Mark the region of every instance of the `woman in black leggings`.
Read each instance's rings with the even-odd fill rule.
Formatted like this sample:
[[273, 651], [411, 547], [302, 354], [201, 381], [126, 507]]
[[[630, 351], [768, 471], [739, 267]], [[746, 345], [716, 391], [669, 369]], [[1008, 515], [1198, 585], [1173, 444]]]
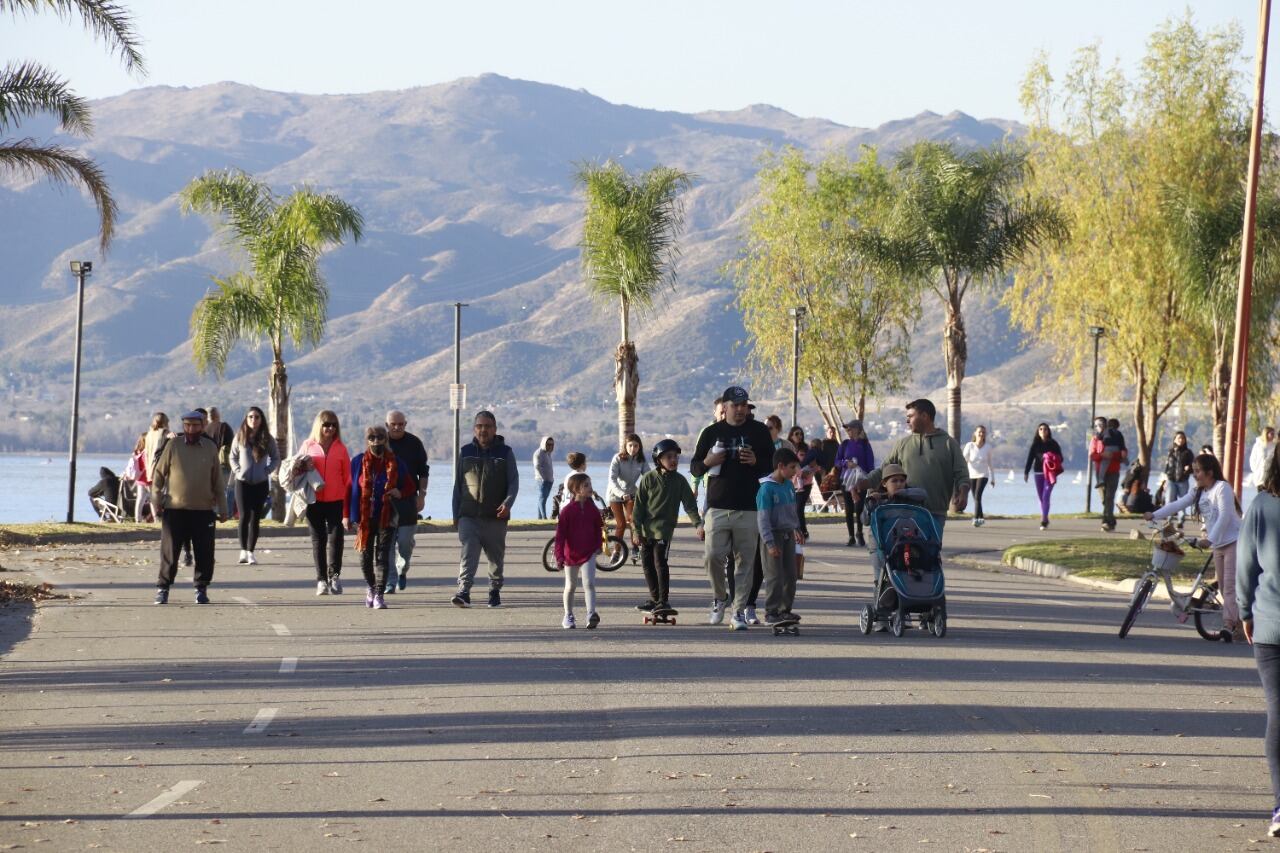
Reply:
[[279, 464], [277, 445], [267, 428], [266, 419], [261, 409], [255, 406], [250, 407], [232, 442], [230, 464], [234, 485], [236, 505], [239, 513], [239, 539], [240, 547], [239, 564], [257, 564], [255, 552], [261, 521], [267, 501], [271, 473]]

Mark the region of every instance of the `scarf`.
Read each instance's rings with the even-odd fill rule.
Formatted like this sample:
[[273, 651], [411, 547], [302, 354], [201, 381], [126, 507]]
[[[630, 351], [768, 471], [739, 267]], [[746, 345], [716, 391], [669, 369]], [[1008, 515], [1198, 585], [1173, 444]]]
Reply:
[[369, 542], [374, 500], [374, 487], [380, 465], [385, 475], [385, 483], [382, 502], [377, 529], [384, 529], [390, 526], [390, 520], [392, 509], [391, 500], [386, 497], [386, 492], [397, 487], [397, 461], [391, 450], [387, 447], [380, 458], [367, 451], [363, 453], [359, 481], [360, 506], [356, 545], [357, 549], [363, 551]]

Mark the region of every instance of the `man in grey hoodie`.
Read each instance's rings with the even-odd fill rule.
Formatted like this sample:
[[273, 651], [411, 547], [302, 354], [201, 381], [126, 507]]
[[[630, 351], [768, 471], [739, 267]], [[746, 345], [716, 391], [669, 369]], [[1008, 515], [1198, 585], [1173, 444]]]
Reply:
[[533, 456], [534, 474], [539, 488], [538, 507], [538, 519], [548, 519], [547, 502], [551, 494], [555, 480], [554, 475], [552, 455], [555, 445], [553, 437], [549, 436], [544, 436]]

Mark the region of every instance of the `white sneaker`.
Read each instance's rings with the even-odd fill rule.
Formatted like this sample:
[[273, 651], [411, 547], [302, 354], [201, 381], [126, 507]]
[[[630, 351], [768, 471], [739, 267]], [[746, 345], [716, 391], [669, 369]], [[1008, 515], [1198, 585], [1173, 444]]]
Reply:
[[723, 622], [725, 610], [725, 601], [715, 600], [714, 599], [709, 616], [709, 625], [718, 625]]
[[257, 561], [255, 557], [253, 552], [249, 551], [251, 552], [246, 552], [247, 556], [245, 562], [249, 565], [257, 565]]
[[732, 631], [740, 631], [747, 630], [748, 625], [742, 612], [738, 612], [734, 614], [729, 627]]
[[562, 628], [567, 629], [572, 629], [576, 628], [576, 622], [573, 613], [569, 613], [564, 616], [562, 623]]
[[330, 595], [329, 584], [325, 581], [317, 581], [316, 588], [316, 595], [319, 596]]
[[755, 606], [749, 606], [744, 610], [745, 621], [750, 625], [759, 625], [760, 621], [757, 616]]
[[238, 562], [240, 564], [246, 564], [248, 561], [248, 552], [242, 549], [239, 553]]
[[329, 580], [330, 593], [334, 595], [338, 595], [342, 594], [343, 590], [339, 577], [335, 576]]

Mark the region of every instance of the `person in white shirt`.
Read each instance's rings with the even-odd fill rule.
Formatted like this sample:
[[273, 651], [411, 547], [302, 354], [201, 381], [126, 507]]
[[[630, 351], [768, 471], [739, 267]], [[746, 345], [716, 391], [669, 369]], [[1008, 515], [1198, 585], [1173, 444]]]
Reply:
[[1259, 487], [1269, 461], [1276, 450], [1276, 430], [1268, 425], [1256, 439], [1251, 451], [1249, 459], [1250, 475], [1248, 483]]
[[963, 447], [962, 452], [968, 466], [970, 481], [970, 487], [975, 499], [973, 526], [980, 528], [985, 522], [982, 504], [982, 496], [986, 486], [995, 487], [995, 480], [991, 457], [991, 448], [987, 441], [987, 428], [980, 424], [973, 432], [972, 440]]
[[1200, 541], [1201, 547], [1211, 547], [1216, 577], [1223, 602], [1224, 634], [1228, 632], [1240, 642], [1244, 639], [1237, 608], [1235, 570], [1236, 544], [1240, 528], [1241, 510], [1231, 485], [1224, 479], [1220, 461], [1210, 453], [1195, 457], [1192, 467], [1192, 476], [1196, 487], [1188, 494], [1144, 516], [1148, 520], [1159, 520], [1170, 517], [1184, 509], [1195, 506], [1206, 523], [1206, 538]]

